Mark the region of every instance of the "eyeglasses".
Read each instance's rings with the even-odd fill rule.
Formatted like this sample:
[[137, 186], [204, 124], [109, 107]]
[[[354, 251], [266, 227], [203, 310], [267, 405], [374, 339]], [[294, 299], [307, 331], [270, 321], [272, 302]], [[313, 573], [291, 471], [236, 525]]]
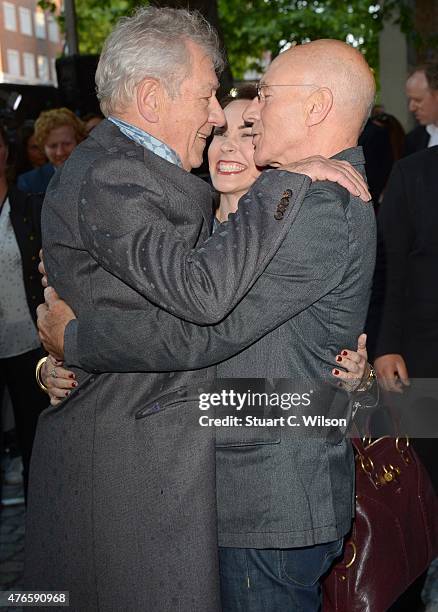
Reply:
[[315, 84], [281, 84], [277, 85], [273, 84], [266, 84], [262, 82], [259, 82], [256, 87], [257, 95], [259, 102], [260, 102], [265, 100], [265, 96], [263, 93], [263, 88], [280, 87], [313, 87], [318, 88], [319, 86]]

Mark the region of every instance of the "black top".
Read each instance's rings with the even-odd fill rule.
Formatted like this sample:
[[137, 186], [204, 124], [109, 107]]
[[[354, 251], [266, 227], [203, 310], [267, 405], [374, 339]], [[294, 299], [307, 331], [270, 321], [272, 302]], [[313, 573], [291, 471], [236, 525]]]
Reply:
[[407, 134], [405, 138], [405, 156], [409, 155], [427, 148], [430, 139], [430, 135], [427, 131], [425, 126], [419, 125]]
[[41, 225], [40, 221], [43, 198], [38, 195], [26, 194], [11, 186], [8, 193], [11, 212], [10, 217], [22, 259], [23, 277], [27, 301], [34, 322], [36, 322], [36, 307], [44, 301], [43, 290], [41, 283], [41, 276], [38, 270], [39, 258], [39, 251], [41, 247]]
[[430, 353], [435, 364], [438, 348], [438, 145], [399, 160], [394, 166], [377, 219], [378, 225], [378, 252], [373, 292], [368, 321], [369, 340], [372, 348], [375, 343], [375, 356], [393, 353], [401, 354], [411, 364], [411, 370], [423, 355], [422, 360]]

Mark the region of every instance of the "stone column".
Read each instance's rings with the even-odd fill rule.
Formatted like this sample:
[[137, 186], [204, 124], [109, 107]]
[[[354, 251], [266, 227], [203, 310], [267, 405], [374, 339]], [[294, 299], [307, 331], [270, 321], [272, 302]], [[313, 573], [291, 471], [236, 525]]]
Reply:
[[384, 22], [379, 41], [380, 68], [381, 102], [387, 112], [395, 116], [402, 124], [405, 130], [409, 131], [413, 125], [412, 117], [408, 110], [404, 88], [408, 72], [408, 47], [405, 35], [401, 31], [399, 25], [392, 23], [392, 19]]

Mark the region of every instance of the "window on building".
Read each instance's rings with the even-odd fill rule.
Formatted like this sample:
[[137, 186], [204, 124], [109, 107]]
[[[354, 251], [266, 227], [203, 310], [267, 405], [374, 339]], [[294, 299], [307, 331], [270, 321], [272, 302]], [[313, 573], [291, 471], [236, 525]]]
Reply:
[[58, 43], [59, 41], [59, 34], [58, 25], [56, 21], [53, 16], [49, 16], [48, 19], [48, 36], [50, 41], [54, 43]]
[[20, 60], [19, 51], [12, 49], [7, 49], [7, 55], [8, 71], [10, 75], [16, 76], [20, 76]]
[[23, 55], [23, 59], [24, 73], [25, 77], [32, 79], [35, 79], [36, 74], [35, 67], [35, 61], [34, 54], [26, 52], [24, 52]]
[[27, 35], [32, 36], [33, 34], [32, 29], [32, 25], [31, 12], [29, 8], [19, 7], [19, 15], [20, 27], [21, 33]]
[[6, 30], [15, 31], [17, 30], [17, 25], [16, 16], [15, 5], [9, 2], [3, 2], [3, 6], [4, 26]]
[[44, 82], [46, 82], [50, 81], [49, 66], [49, 62], [47, 57], [42, 55], [38, 55], [37, 61], [38, 65], [38, 75], [40, 80]]
[[35, 11], [34, 15], [35, 27], [35, 33], [36, 37], [40, 39], [46, 39], [45, 17], [44, 13], [41, 11]]
[[50, 61], [51, 66], [52, 80], [55, 86], [57, 86], [57, 81], [56, 62], [56, 58], [52, 57]]

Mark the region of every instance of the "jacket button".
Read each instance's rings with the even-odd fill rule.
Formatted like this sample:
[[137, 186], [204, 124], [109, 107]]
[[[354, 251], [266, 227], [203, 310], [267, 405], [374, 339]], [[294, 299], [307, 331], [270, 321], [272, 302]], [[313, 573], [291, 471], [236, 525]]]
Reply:
[[274, 214], [274, 218], [277, 220], [281, 220], [282, 219], [284, 215], [283, 212], [279, 211], [278, 211]]
[[32, 275], [30, 275], [29, 278], [29, 280], [34, 280], [34, 276]]
[[289, 189], [288, 189], [286, 190], [285, 190], [282, 197], [288, 198], [291, 197], [293, 192]]
[[29, 234], [29, 240], [33, 241], [35, 238], [35, 236], [31, 234], [30, 236]]
[[32, 299], [35, 300], [37, 299], [36, 296], [32, 296]]
[[286, 206], [285, 206], [280, 203], [277, 207], [277, 211], [280, 211], [284, 213], [286, 209]]
[[280, 204], [281, 204], [286, 207], [289, 205], [289, 199], [285, 197], [283, 197], [280, 202]]
[[37, 257], [36, 256], [32, 256], [31, 259], [32, 261], [36, 261]]

